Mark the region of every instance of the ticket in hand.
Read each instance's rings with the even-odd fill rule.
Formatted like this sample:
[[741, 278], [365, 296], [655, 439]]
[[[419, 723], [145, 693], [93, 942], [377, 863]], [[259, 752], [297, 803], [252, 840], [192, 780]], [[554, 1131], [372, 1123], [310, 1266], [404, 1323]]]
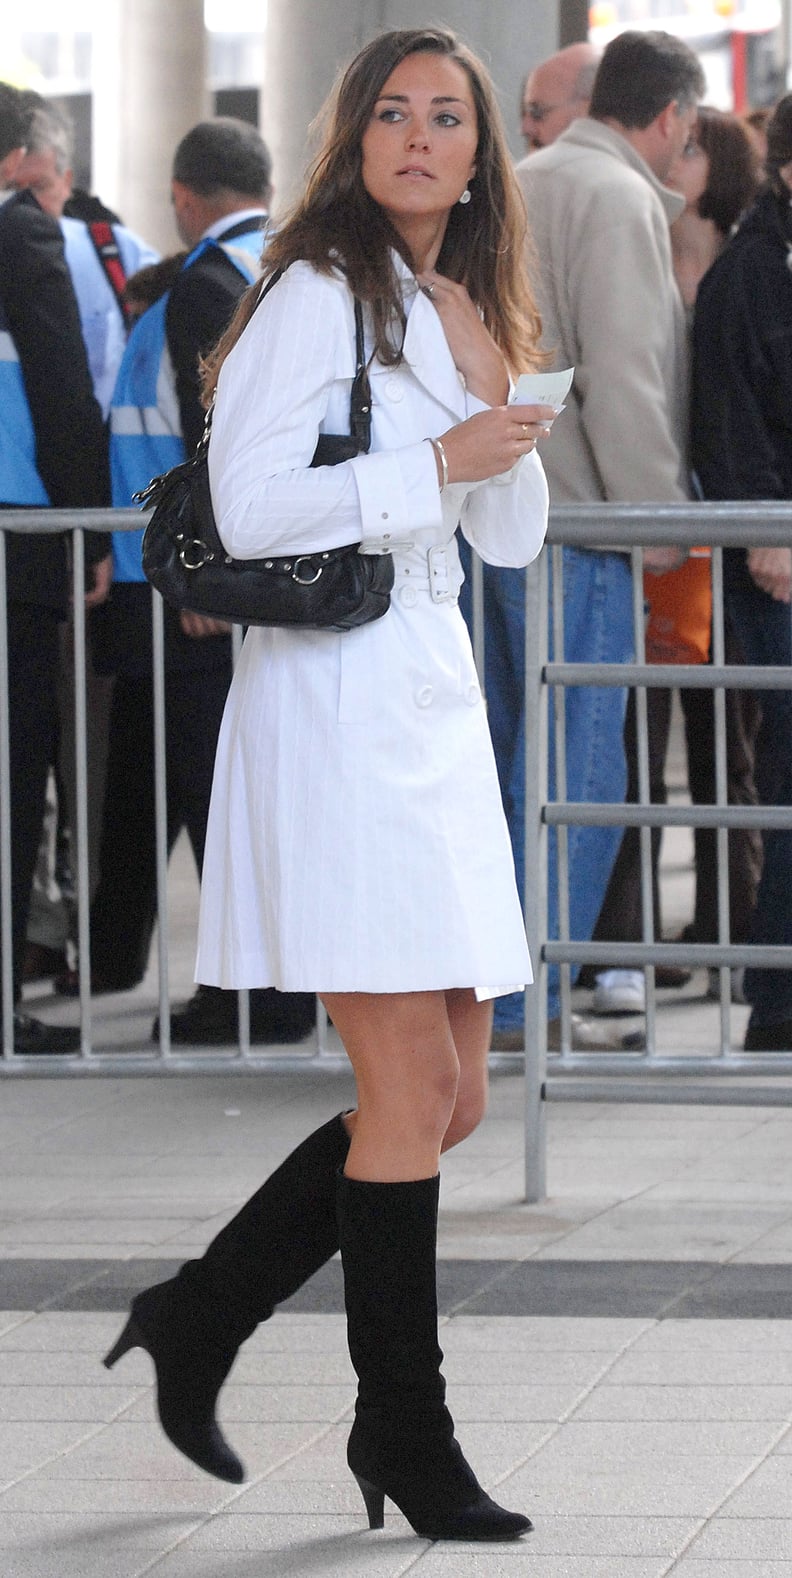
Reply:
[[526, 373], [519, 376], [511, 402], [524, 405], [543, 404], [553, 406], [559, 412], [563, 407], [565, 398], [571, 386], [575, 368], [568, 368], [561, 371]]

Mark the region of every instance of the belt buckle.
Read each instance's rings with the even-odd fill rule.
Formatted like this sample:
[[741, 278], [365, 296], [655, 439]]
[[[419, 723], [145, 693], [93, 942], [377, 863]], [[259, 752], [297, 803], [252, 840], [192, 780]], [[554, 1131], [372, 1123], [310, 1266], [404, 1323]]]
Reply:
[[451, 594], [449, 583], [449, 576], [448, 553], [445, 547], [436, 545], [428, 549], [427, 556], [430, 595], [433, 602], [438, 603], [449, 601]]

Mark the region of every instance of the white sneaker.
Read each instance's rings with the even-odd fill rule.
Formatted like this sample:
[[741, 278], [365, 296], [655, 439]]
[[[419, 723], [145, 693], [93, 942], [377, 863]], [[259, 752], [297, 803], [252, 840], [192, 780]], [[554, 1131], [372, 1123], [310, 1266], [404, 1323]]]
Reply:
[[603, 972], [596, 976], [596, 985], [593, 1001], [593, 1011], [602, 1014], [640, 1014], [645, 1012], [646, 1001], [645, 994], [645, 979], [642, 971], [616, 969]]

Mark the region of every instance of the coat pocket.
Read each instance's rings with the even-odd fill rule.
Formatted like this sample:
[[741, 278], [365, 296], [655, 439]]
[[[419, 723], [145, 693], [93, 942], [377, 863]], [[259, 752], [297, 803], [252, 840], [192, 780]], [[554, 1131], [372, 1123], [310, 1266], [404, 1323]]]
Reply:
[[340, 660], [338, 714], [338, 724], [369, 724], [382, 708], [384, 700], [379, 680], [379, 644], [370, 640], [368, 626], [351, 630], [337, 637], [340, 644]]

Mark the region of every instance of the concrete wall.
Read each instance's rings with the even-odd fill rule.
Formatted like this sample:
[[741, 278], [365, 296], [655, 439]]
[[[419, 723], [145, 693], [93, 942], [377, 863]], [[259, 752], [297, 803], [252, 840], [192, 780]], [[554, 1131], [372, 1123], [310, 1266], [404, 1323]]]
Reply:
[[273, 152], [276, 192], [275, 211], [289, 203], [299, 189], [311, 146], [307, 130], [339, 71], [368, 39], [388, 28], [439, 24], [451, 27], [483, 57], [494, 77], [514, 155], [522, 153], [518, 109], [522, 80], [534, 64], [558, 48], [559, 26], [557, 0], [440, 0], [439, 4], [427, 5], [426, 0], [269, 0], [262, 130]]
[[94, 37], [93, 188], [111, 207], [119, 209], [125, 222], [165, 253], [180, 246], [171, 217], [169, 191], [170, 166], [174, 148], [188, 129], [210, 112], [206, 78], [206, 41], [201, 0], [104, 0], [98, 11]]

